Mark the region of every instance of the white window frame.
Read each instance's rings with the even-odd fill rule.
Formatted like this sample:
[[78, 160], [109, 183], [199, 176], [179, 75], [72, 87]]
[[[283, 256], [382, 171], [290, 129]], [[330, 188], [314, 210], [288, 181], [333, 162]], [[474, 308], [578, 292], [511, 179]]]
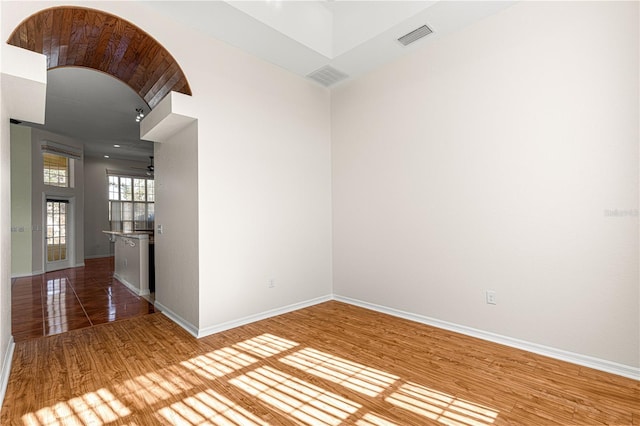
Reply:
[[[107, 177], [108, 207], [108, 218], [111, 231], [122, 232], [153, 231], [154, 227], [155, 187], [154, 179], [147, 176], [140, 176], [124, 174], [117, 174], [107, 170]], [[144, 181], [144, 198], [136, 197], [135, 185], [136, 181]], [[141, 207], [143, 212], [136, 217], [136, 210], [140, 210]], [[123, 180], [129, 180], [130, 186], [123, 184]]]

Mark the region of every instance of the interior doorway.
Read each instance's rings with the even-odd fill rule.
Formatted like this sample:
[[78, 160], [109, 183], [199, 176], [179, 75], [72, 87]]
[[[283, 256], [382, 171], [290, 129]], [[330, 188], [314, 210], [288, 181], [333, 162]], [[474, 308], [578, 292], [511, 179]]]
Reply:
[[73, 229], [73, 223], [72, 204], [70, 199], [59, 199], [47, 198], [45, 209], [45, 235], [44, 242], [45, 264], [44, 271], [53, 271], [72, 267], [73, 240], [70, 229]]
[[[6, 43], [45, 55], [47, 59], [47, 69], [51, 72], [58, 70], [86, 69], [100, 72], [113, 77], [133, 90], [139, 97], [135, 105], [126, 108], [127, 122], [135, 123], [130, 115], [143, 106], [145, 113], [154, 108], [166, 95], [176, 93], [192, 95], [186, 78], [179, 65], [167, 50], [142, 29], [123, 19], [105, 12], [83, 7], [61, 6], [44, 9], [29, 16], [16, 28]], [[108, 228], [85, 225], [90, 212], [81, 188], [76, 198], [70, 197], [66, 203], [51, 193], [47, 194], [40, 198], [41, 205], [33, 204], [32, 212], [43, 214], [34, 224], [35, 231], [42, 233], [32, 239], [31, 249], [32, 256], [31, 269], [35, 271], [40, 266], [44, 272], [74, 267], [77, 260], [81, 262], [87, 250], [83, 241], [88, 229], [101, 231]], [[71, 132], [71, 126], [65, 126], [63, 131], [44, 130], [85, 142], [83, 160], [89, 158], [86, 140]], [[113, 93], [108, 96], [96, 97], [101, 105], [109, 105], [108, 112], [112, 115], [120, 114], [120, 110], [114, 111]], [[112, 138], [99, 138], [104, 141], [110, 141], [108, 149], [121, 151], [125, 146], [120, 140]], [[72, 80], [68, 86], [74, 91], [90, 96], [95, 93], [95, 85], [87, 92], [78, 89], [78, 80]], [[97, 125], [91, 131], [101, 128], [122, 129], [118, 126], [105, 126], [108, 116], [102, 113]], [[91, 127], [88, 120], [79, 120], [77, 114], [57, 114], [73, 118], [73, 122], [83, 124], [77, 128]], [[24, 117], [36, 117], [34, 122], [44, 125], [44, 113], [40, 118], [28, 110]], [[87, 175], [83, 164], [78, 179], [87, 178], [84, 182], [94, 178]], [[113, 151], [99, 157], [112, 160], [117, 159]], [[51, 124], [56, 115], [47, 113], [47, 127]], [[47, 93], [53, 85], [49, 74], [46, 80]], [[117, 53], [104, 48], [113, 45], [118, 45]], [[60, 190], [56, 194], [71, 195], [71, 190]], [[39, 189], [34, 194], [42, 194], [50, 189]], [[129, 303], [123, 305], [123, 311], [128, 312]], [[54, 276], [66, 274], [61, 271], [53, 273]], [[121, 167], [113, 170], [120, 171], [129, 167]], [[96, 108], [83, 108], [95, 112]], [[150, 69], [155, 70], [151, 73], [143, 71]], [[59, 54], [64, 45], [64, 54]], [[47, 104], [52, 96], [47, 95]], [[96, 261], [89, 258], [89, 263]], [[18, 292], [13, 287], [12, 293]]]
[[[45, 55], [47, 59], [46, 99], [47, 119], [44, 124], [44, 113], [38, 122], [26, 125], [83, 142], [83, 160], [90, 157], [122, 161], [137, 160], [141, 155], [145, 160], [154, 154], [152, 142], [140, 140], [140, 123], [133, 120], [134, 113], [148, 113], [167, 95], [173, 92], [191, 95], [191, 90], [184, 72], [170, 53], [148, 33], [131, 22], [102, 10], [73, 6], [57, 6], [37, 11], [22, 21], [9, 36], [7, 44]], [[32, 259], [31, 272], [36, 273], [80, 265], [86, 256], [95, 257], [111, 253], [103, 251], [104, 244], [93, 242], [106, 239], [101, 231], [110, 229], [97, 219], [87, 225], [87, 216], [97, 217], [95, 204], [88, 206], [79, 191], [76, 205], [66, 205], [77, 218], [75, 225], [66, 223], [66, 232], [61, 224], [47, 226], [47, 219], [38, 220], [36, 232], [44, 231], [32, 245]], [[89, 90], [81, 90], [80, 83], [97, 80], [89, 74], [112, 77], [136, 96], [130, 103], [116, 95], [122, 91], [96, 90], [97, 85], [88, 85]], [[131, 167], [118, 165], [106, 168], [125, 172]], [[47, 216], [46, 199], [41, 206], [32, 206]], [[104, 48], [113, 45], [118, 45], [117, 53]], [[54, 82], [59, 83], [56, 94], [49, 91], [55, 86]], [[51, 207], [62, 211], [66, 206]], [[96, 238], [87, 242], [87, 235]], [[47, 234], [47, 229], [52, 229], [52, 235]], [[41, 261], [36, 251], [42, 252]], [[105, 93], [96, 97], [96, 92]]]

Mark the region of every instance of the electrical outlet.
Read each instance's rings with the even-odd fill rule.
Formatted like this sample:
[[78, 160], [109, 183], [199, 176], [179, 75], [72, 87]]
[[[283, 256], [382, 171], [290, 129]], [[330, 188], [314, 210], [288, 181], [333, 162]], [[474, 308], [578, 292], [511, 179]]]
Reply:
[[274, 288], [275, 286], [275, 281], [274, 279], [270, 279], [268, 282], [268, 288]]
[[492, 290], [487, 290], [486, 293], [486, 303], [489, 304], [493, 304], [493, 305], [497, 304], [497, 301], [496, 292]]

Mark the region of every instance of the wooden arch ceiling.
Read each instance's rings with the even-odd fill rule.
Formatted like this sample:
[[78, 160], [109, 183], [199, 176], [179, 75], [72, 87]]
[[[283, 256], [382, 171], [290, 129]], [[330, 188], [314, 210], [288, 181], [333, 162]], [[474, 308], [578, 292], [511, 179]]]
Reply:
[[187, 79], [177, 63], [167, 50], [148, 34], [133, 24], [116, 16], [97, 10], [85, 8], [63, 6], [43, 10], [26, 19], [15, 29], [7, 42], [12, 45], [46, 55], [48, 69], [67, 66], [86, 67], [110, 74], [128, 85], [146, 101], [150, 108], [154, 108], [170, 91], [192, 95]]

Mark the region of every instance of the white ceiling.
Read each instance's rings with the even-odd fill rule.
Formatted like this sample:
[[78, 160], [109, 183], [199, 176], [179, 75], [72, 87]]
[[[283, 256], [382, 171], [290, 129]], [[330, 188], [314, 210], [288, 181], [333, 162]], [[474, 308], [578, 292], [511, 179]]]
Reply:
[[[297, 0], [273, 0], [251, 1], [234, 0], [230, 1], [169, 1], [143, 2], [146, 6], [200, 31], [205, 35], [216, 38], [301, 76], [305, 76], [326, 65], [330, 65], [353, 78], [423, 46], [427, 43], [512, 5], [516, 1], [384, 0]], [[426, 23], [435, 32], [410, 46], [405, 47], [396, 40]]]
[[[47, 81], [45, 119], [45, 125], [28, 124], [32, 127], [47, 130], [58, 134], [76, 138], [85, 144], [85, 155], [92, 156], [110, 155], [110, 158], [131, 159], [149, 162], [149, 156], [153, 154], [153, 142], [140, 140], [139, 123], [135, 122], [136, 108], [143, 108], [148, 113], [149, 109], [145, 102], [129, 86], [107, 74], [84, 68], [74, 67], [63, 67], [47, 71]], [[121, 148], [115, 148], [116, 143]]]
[[[205, 36], [218, 39], [303, 77], [328, 64], [348, 75], [347, 80], [368, 72], [383, 64], [424, 46], [436, 39], [510, 6], [515, 2], [509, 1], [341, 0], [303, 0], [221, 1], [140, 1], [141, 5], [199, 31]], [[153, 143], [139, 140], [139, 125], [135, 121], [135, 109], [144, 106], [146, 113], [148, 108], [135, 92], [116, 79], [98, 72], [76, 68], [60, 68], [48, 71], [46, 122], [44, 128], [57, 133], [74, 137], [85, 142], [85, 154], [92, 156], [109, 155], [113, 158], [126, 158], [146, 161], [153, 152]], [[425, 24], [433, 30], [432, 34], [406, 47], [398, 42], [398, 38]]]

